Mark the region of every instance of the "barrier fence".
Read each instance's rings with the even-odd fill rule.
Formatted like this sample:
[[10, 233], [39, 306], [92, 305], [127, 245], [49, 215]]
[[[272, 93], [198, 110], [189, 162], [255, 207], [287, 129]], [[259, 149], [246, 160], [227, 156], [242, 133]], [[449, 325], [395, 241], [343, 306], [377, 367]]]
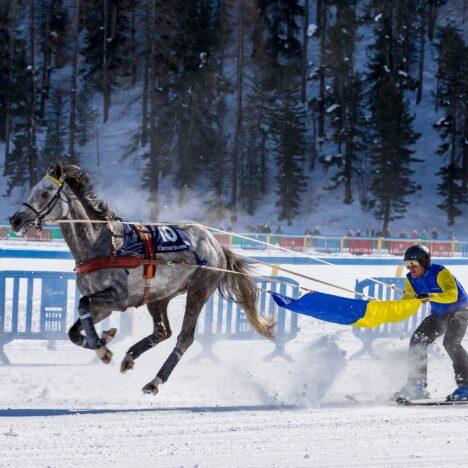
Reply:
[[[10, 361], [4, 349], [5, 345], [15, 340], [42, 340], [55, 341], [68, 340], [68, 329], [78, 317], [79, 292], [76, 287], [76, 277], [74, 273], [57, 272], [0, 271], [0, 362], [10, 365]], [[214, 343], [220, 340], [257, 340], [261, 338], [249, 325], [243, 310], [236, 304], [226, 301], [217, 294], [212, 296], [202, 312], [201, 319], [196, 331], [196, 339], [203, 345], [203, 352], [201, 356], [214, 357], [212, 349]], [[261, 280], [256, 283], [263, 289], [259, 298], [259, 309], [277, 322], [276, 338], [274, 351], [266, 357], [267, 361], [279, 355], [290, 361], [290, 357], [285, 351], [285, 343], [297, 336], [297, 315], [288, 313], [283, 309], [279, 309], [266, 291], [268, 289], [295, 297], [299, 294], [298, 282], [287, 278], [273, 277], [269, 280]], [[116, 312], [96, 326], [99, 332], [114, 326], [118, 329], [116, 342], [134, 334], [132, 314]], [[279, 279], [289, 284], [278, 285], [273, 279]]]
[[[4, 350], [6, 344], [15, 340], [43, 340], [54, 341], [69, 340], [67, 332], [78, 316], [79, 292], [76, 287], [76, 274], [66, 272], [37, 272], [15, 271], [0, 271], [0, 362], [10, 365], [10, 361]], [[124, 339], [132, 333], [131, 315], [116, 313], [96, 326], [99, 331], [115, 326], [119, 329], [116, 341]]]
[[[203, 350], [199, 358], [207, 357], [216, 360], [216, 357], [212, 349], [216, 342], [222, 340], [257, 340], [262, 338], [251, 327], [244, 312], [239, 305], [225, 300], [216, 292], [204, 307], [204, 312], [200, 317], [196, 332], [196, 339], [202, 343]], [[278, 307], [268, 292], [268, 290], [296, 298], [300, 295], [298, 282], [289, 278], [278, 276], [274, 276], [264, 280], [256, 279], [256, 284], [261, 290], [258, 305], [259, 310], [268, 317], [272, 318], [276, 323], [274, 351], [265, 357], [267, 361], [279, 356], [289, 361], [293, 359], [285, 351], [286, 342], [296, 337], [298, 330], [298, 315]], [[277, 283], [279, 279], [281, 284]]]
[[[354, 359], [364, 354], [368, 354], [377, 359], [372, 347], [374, 341], [380, 338], [409, 338], [412, 334], [418, 325], [430, 312], [430, 306], [424, 303], [417, 312], [407, 320], [394, 323], [386, 323], [374, 328], [353, 328], [353, 334], [362, 342], [363, 348], [349, 358]], [[404, 291], [404, 278], [389, 278], [381, 277], [376, 279], [387, 286], [373, 282], [369, 279], [360, 281], [356, 281], [355, 291], [381, 300], [392, 300], [401, 299], [402, 295], [401, 291], [395, 291], [392, 286]], [[359, 299], [363, 296], [356, 294], [355, 298]]]
[[[468, 257], [468, 242], [462, 241], [415, 239], [402, 239], [341, 237], [335, 236], [302, 236], [271, 234], [258, 234], [246, 233], [240, 235], [249, 237], [253, 240], [250, 240], [231, 234], [214, 233], [214, 236], [221, 245], [231, 248], [250, 250], [267, 250], [266, 245], [254, 241], [258, 240], [297, 252], [311, 252], [332, 254], [341, 253], [349, 253], [355, 255], [369, 255], [375, 253], [401, 256], [408, 247], [416, 243], [427, 245], [433, 256], [442, 257], [448, 257], [457, 256]], [[24, 236], [24, 240], [44, 242], [64, 240], [59, 227], [44, 227], [41, 232], [31, 227]], [[0, 240], [19, 239], [6, 225], [0, 227]]]

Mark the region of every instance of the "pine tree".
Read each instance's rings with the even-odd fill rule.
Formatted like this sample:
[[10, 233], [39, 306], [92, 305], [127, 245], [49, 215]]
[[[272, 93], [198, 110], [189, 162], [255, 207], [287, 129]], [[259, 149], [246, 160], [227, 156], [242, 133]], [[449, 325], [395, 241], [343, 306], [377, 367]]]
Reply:
[[77, 141], [80, 146], [84, 146], [94, 137], [98, 115], [97, 109], [93, 102], [93, 92], [88, 82], [85, 79], [82, 84], [82, 87], [78, 94], [77, 109], [77, 118], [78, 122], [77, 129]]
[[408, 203], [407, 196], [420, 188], [411, 178], [412, 173], [411, 164], [417, 160], [413, 157], [414, 151], [411, 147], [421, 135], [412, 131], [412, 123], [415, 118], [408, 113], [408, 105], [398, 79], [398, 62], [393, 55], [393, 51], [399, 49], [393, 47], [395, 39], [393, 34], [392, 13], [391, 5], [387, 5], [388, 9], [383, 12], [383, 16], [376, 29], [376, 42], [369, 48], [372, 54], [369, 66], [370, 71], [367, 76], [370, 88], [369, 93], [369, 107], [371, 114], [368, 130], [369, 136], [369, 152], [373, 175], [370, 187], [373, 198], [370, 205], [376, 218], [382, 221], [383, 225], [382, 229], [387, 230], [390, 222], [403, 217]]
[[65, 163], [74, 163], [77, 161], [68, 155], [65, 149], [67, 134], [67, 122], [66, 113], [64, 108], [63, 97], [64, 93], [62, 89], [57, 88], [52, 91], [51, 106], [47, 113], [46, 126], [46, 135], [44, 145], [41, 154], [41, 160], [40, 165], [41, 172], [45, 172], [55, 160], [59, 160]]
[[339, 167], [331, 179], [331, 184], [326, 188], [333, 189], [343, 185], [344, 191], [343, 203], [348, 204], [353, 203], [353, 193], [356, 183], [353, 183], [357, 170], [359, 156], [363, 148], [364, 104], [363, 88], [361, 83], [362, 79], [360, 75], [354, 71], [354, 57], [356, 45], [358, 24], [353, 0], [337, 0], [336, 5], [335, 23], [329, 24], [327, 34], [327, 54], [326, 61], [329, 65], [327, 69], [331, 85], [329, 91], [326, 95], [327, 109], [326, 113], [329, 115], [331, 132], [328, 139], [336, 144], [336, 154], [322, 157], [321, 162], [327, 168], [334, 166]]
[[278, 220], [286, 219], [292, 225], [292, 219], [299, 213], [300, 195], [305, 189], [307, 184], [306, 179], [301, 170], [301, 165], [305, 159], [305, 107], [301, 100], [301, 69], [302, 47], [299, 38], [302, 21], [303, 9], [298, 1], [277, 0], [260, 0], [258, 4], [266, 23], [265, 44], [265, 51], [270, 60], [269, 78], [268, 83], [271, 94], [272, 104], [269, 108], [269, 122], [271, 127], [272, 145], [277, 165], [277, 200], [275, 204], [278, 208]]
[[467, 170], [466, 151], [468, 137], [467, 133], [468, 127], [466, 121], [467, 117], [468, 85], [468, 47], [464, 42], [461, 32], [451, 25], [447, 25], [441, 29], [437, 37], [438, 63], [437, 77], [439, 82], [437, 99], [439, 107], [445, 111], [444, 115], [434, 126], [438, 131], [442, 142], [435, 153], [444, 158], [446, 162], [437, 174], [441, 177], [441, 183], [437, 186], [439, 194], [442, 198], [442, 203], [437, 206], [447, 212], [447, 225], [454, 225], [456, 217], [462, 214], [461, 205], [467, 202], [466, 187]]
[[[277, 200], [275, 205], [278, 209], [278, 221], [287, 220], [288, 225], [292, 225], [292, 220], [299, 212], [301, 193], [305, 191], [307, 183], [301, 167], [305, 159], [305, 147], [304, 108], [300, 100], [300, 89], [293, 80], [293, 86], [288, 86], [285, 82], [280, 102], [276, 107], [276, 116], [271, 127], [277, 164]], [[285, 72], [285, 79], [289, 75]]]
[[29, 152], [31, 148], [31, 137], [29, 117], [28, 113], [30, 104], [29, 101], [32, 75], [27, 63], [26, 56], [26, 42], [19, 35], [17, 31], [13, 29], [14, 36], [10, 78], [8, 91], [9, 103], [10, 133], [9, 138], [12, 144], [7, 158], [5, 158], [4, 175], [7, 179], [7, 195], [10, 195], [12, 190], [16, 187], [25, 185], [27, 182], [31, 183], [29, 176]]
[[82, 17], [85, 28], [84, 39], [85, 46], [82, 51], [86, 65], [85, 79], [90, 79], [94, 87], [103, 93], [103, 121], [107, 123], [111, 102], [111, 93], [120, 78], [127, 75], [127, 71], [131, 68], [131, 59], [127, 51], [127, 45], [128, 39], [131, 34], [130, 27], [130, 18], [133, 0], [101, 0], [97, 1], [91, 0], [82, 0]]

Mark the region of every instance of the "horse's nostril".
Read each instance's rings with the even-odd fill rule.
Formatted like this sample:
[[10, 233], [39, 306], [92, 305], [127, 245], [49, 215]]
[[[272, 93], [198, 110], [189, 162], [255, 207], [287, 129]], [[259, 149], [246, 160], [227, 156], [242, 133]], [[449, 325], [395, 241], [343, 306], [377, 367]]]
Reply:
[[21, 222], [20, 218], [16, 217], [14, 218], [12, 218], [10, 222], [11, 222], [12, 226], [17, 227], [21, 224]]

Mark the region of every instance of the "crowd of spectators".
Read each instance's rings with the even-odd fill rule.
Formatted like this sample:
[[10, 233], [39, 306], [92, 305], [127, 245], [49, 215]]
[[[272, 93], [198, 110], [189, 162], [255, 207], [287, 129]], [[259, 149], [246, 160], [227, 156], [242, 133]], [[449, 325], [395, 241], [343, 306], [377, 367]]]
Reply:
[[[439, 239], [439, 233], [435, 227], [431, 230], [424, 228], [419, 232], [415, 230], [408, 232], [404, 229], [397, 234], [392, 233], [389, 229], [384, 230], [367, 227], [365, 230], [349, 228], [346, 233], [346, 237], [380, 238], [378, 237], [393, 239], [435, 240]], [[265, 224], [251, 225], [245, 225], [245, 232], [264, 234], [284, 234], [281, 224], [274, 225], [266, 223]], [[307, 227], [304, 232], [304, 236], [321, 236], [322, 234], [318, 225], [313, 228]], [[453, 233], [449, 233], [447, 237], [442, 237], [441, 240], [456, 240]], [[221, 229], [230, 232], [234, 231], [232, 224], [230, 224], [226, 227], [222, 226]]]
[[[408, 233], [404, 228], [398, 235], [393, 235], [389, 229], [384, 230], [380, 230], [368, 228], [363, 232], [359, 229], [355, 229], [349, 228], [346, 234], [347, 237], [365, 237], [376, 238], [378, 237], [389, 238], [429, 240], [435, 240], [439, 239], [439, 233], [435, 227], [431, 230], [424, 228], [419, 232], [416, 229]], [[443, 240], [455, 240], [453, 233], [449, 233], [447, 237]]]

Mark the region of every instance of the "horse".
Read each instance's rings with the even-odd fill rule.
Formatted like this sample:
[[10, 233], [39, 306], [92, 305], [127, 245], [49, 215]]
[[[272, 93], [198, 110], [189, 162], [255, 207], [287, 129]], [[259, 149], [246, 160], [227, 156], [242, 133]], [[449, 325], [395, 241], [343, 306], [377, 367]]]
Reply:
[[[69, 330], [68, 335], [73, 344], [95, 351], [102, 363], [110, 363], [113, 355], [108, 346], [117, 330], [111, 329], [98, 336], [94, 326], [115, 311], [123, 311], [146, 304], [153, 321], [153, 332], [127, 349], [119, 370], [123, 373], [132, 369], [141, 354], [172, 336], [167, 311], [168, 303], [178, 295], [187, 294], [183, 323], [174, 348], [154, 378], [142, 388], [143, 393], [156, 395], [160, 385], [166, 382], [183, 355], [193, 343], [198, 317], [204, 305], [217, 288], [223, 297], [240, 305], [244, 310], [252, 329], [272, 341], [274, 323], [259, 312], [257, 307], [258, 291], [252, 279], [248, 276], [249, 264], [226, 247], [221, 246], [208, 229], [195, 223], [179, 226], [180, 235], [184, 235], [193, 248], [179, 251], [168, 251], [143, 257], [139, 252], [123, 259], [114, 254], [124, 245], [126, 223], [111, 209], [107, 202], [97, 197], [92, 186], [90, 175], [75, 165], [54, 163], [43, 178], [33, 187], [22, 207], [11, 216], [10, 223], [14, 233], [23, 233], [32, 226], [39, 230], [47, 222], [57, 221], [77, 266], [77, 286], [81, 294], [78, 307], [79, 317]], [[167, 229], [162, 235], [172, 234]], [[142, 226], [141, 231], [148, 232]]]

